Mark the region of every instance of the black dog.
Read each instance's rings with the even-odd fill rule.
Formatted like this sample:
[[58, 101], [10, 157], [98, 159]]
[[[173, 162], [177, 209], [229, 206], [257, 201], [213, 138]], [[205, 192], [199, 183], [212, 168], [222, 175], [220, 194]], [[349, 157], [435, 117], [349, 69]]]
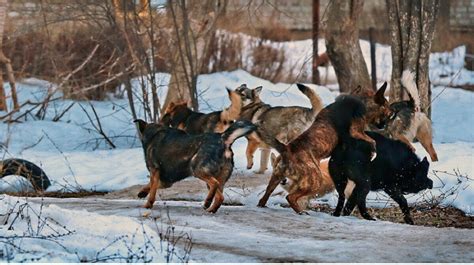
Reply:
[[191, 135], [181, 130], [170, 128], [164, 125], [156, 124], [149, 124], [142, 120], [135, 120], [144, 149], [146, 165], [150, 173], [150, 183], [139, 192], [138, 197], [143, 198], [150, 194], [145, 207], [152, 208], [158, 188], [169, 188], [174, 183], [190, 176], [194, 176], [206, 182], [209, 191], [203, 207], [209, 212], [216, 212], [224, 200], [223, 193], [224, 185], [231, 175], [234, 166], [231, 146], [235, 140], [257, 129], [251, 122], [238, 121], [233, 124], [222, 134], [214, 133], [207, 133], [196, 135]]
[[407, 202], [403, 195], [409, 193], [416, 193], [425, 189], [431, 189], [433, 185], [433, 181], [427, 177], [429, 167], [429, 163], [426, 158], [421, 161], [411, 149], [405, 144], [400, 141], [390, 139], [374, 132], [367, 132], [368, 135], [376, 141], [377, 156], [375, 160], [370, 162], [371, 145], [364, 141], [352, 138], [349, 138], [338, 146], [333, 152], [329, 164], [329, 171], [339, 195], [338, 202], [334, 215], [339, 216], [343, 207], [345, 199], [344, 192], [348, 179], [352, 180], [356, 185], [343, 210], [343, 215], [350, 215], [356, 204], [363, 218], [370, 220], [374, 220], [367, 211], [366, 206], [366, 197], [369, 191], [384, 190], [394, 201], [398, 203], [404, 215], [405, 222], [409, 224], [413, 224], [413, 222]]

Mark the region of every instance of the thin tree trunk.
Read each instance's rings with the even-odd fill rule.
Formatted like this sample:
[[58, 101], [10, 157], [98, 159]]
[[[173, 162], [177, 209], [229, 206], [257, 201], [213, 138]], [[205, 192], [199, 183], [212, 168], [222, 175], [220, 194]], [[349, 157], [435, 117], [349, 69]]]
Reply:
[[[17, 110], [19, 107], [16, 90], [16, 86], [15, 81], [13, 70], [10, 59], [5, 56], [3, 52], [3, 42], [4, 28], [7, 15], [8, 5], [8, 0], [0, 0], [0, 64], [5, 65], [7, 75], [10, 85], [14, 110]], [[3, 85], [3, 78], [2, 76], [0, 87], [0, 110], [4, 110], [7, 111], [6, 97]]]
[[439, 7], [439, 0], [386, 0], [388, 14], [390, 23], [390, 27], [392, 50], [392, 76], [390, 94], [390, 101], [395, 102], [406, 99], [406, 93], [405, 89], [401, 87], [400, 80], [401, 75], [404, 70], [411, 70], [415, 75], [421, 103], [421, 110], [430, 115], [430, 108], [431, 92], [429, 78], [429, 58], [434, 31], [436, 18]]
[[359, 43], [358, 22], [358, 18], [362, 12], [363, 4], [363, 0], [354, 0], [350, 1], [342, 0], [332, 0], [328, 9], [327, 36], [326, 45], [329, 58], [334, 67], [341, 92], [348, 92], [360, 85], [365, 90], [371, 90], [371, 84], [367, 67], [363, 57]]

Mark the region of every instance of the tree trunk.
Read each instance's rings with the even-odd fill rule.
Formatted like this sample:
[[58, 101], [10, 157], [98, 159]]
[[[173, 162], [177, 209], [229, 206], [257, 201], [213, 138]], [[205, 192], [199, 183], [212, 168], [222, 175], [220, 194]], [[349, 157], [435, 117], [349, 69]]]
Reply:
[[386, 0], [388, 14], [390, 25], [390, 31], [392, 51], [392, 76], [390, 94], [390, 101], [395, 102], [408, 99], [407, 98], [405, 89], [401, 87], [400, 79], [401, 75], [404, 70], [410, 70], [415, 74], [417, 86], [419, 91], [421, 106], [422, 111], [430, 115], [430, 110], [431, 92], [429, 78], [429, 58], [434, 31], [436, 18], [439, 7], [439, 0]]
[[[17, 110], [19, 107], [16, 90], [15, 80], [12, 66], [10, 60], [3, 53], [3, 40], [4, 28], [7, 15], [8, 5], [8, 0], [0, 0], [0, 64], [5, 65], [6, 70], [8, 79], [10, 84], [11, 91], [14, 110]], [[3, 83], [3, 76], [0, 79], [0, 110], [7, 111], [6, 95], [4, 90]], [[0, 73], [3, 75], [2, 70]]]
[[326, 45], [329, 58], [334, 67], [341, 92], [348, 92], [360, 85], [365, 90], [371, 90], [371, 84], [368, 71], [362, 53], [359, 43], [358, 20], [363, 8], [363, 0], [334, 0], [330, 2], [328, 10], [327, 33]]
[[164, 110], [170, 102], [184, 101], [189, 102], [193, 109], [198, 110], [197, 87], [197, 78], [202, 69], [205, 54], [207, 54], [210, 42], [216, 31], [216, 19], [225, 6], [221, 1], [215, 0], [200, 1], [196, 0], [169, 1], [169, 9], [173, 24], [173, 40], [175, 49], [172, 56], [172, 60], [173, 67], [168, 91], [166, 99], [162, 107]]

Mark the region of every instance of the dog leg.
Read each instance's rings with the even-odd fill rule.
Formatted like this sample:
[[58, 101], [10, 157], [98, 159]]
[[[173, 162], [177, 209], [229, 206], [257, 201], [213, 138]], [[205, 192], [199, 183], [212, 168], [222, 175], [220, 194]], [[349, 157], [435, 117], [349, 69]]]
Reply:
[[260, 144], [260, 143], [256, 138], [251, 135], [248, 138], [247, 136], [248, 142], [248, 143], [246, 151], [247, 165], [247, 169], [251, 169], [253, 166], [253, 157], [255, 152], [258, 148]]
[[363, 185], [361, 191], [357, 193], [357, 204], [359, 211], [361, 215], [364, 219], [369, 220], [375, 221], [375, 219], [374, 218], [370, 216], [366, 207], [366, 197], [370, 190], [370, 186], [368, 185]]
[[258, 207], [266, 207], [266, 204], [269, 198], [275, 189], [284, 178], [278, 178], [276, 175], [272, 174], [271, 178], [268, 185], [267, 186], [265, 193], [261, 199], [259, 200]]
[[264, 174], [265, 170], [268, 168], [268, 164], [271, 151], [271, 149], [269, 148], [262, 148], [261, 151], [260, 168], [259, 170], [254, 173], [260, 174]]
[[[366, 197], [367, 195], [370, 190], [370, 183], [362, 178], [358, 177], [360, 178], [354, 179], [350, 179], [354, 181], [356, 185], [345, 206], [342, 214], [343, 216], [347, 216], [351, 214], [356, 205], [360, 206], [363, 199], [365, 203]], [[361, 211], [362, 218], [363, 216], [365, 219], [369, 219], [365, 217], [369, 217], [372, 218], [367, 214], [369, 213], [364, 213], [364, 215]], [[360, 176], [360, 174], [355, 174], [357, 173], [353, 172], [353, 176]]]
[[401, 210], [404, 215], [404, 221], [408, 224], [409, 224], [413, 225], [414, 223], [412, 219], [410, 214], [410, 210], [407, 202], [405, 198], [401, 192], [400, 191], [386, 190], [385, 191], [399, 206]]
[[415, 147], [411, 144], [410, 140], [403, 135], [401, 134], [397, 134], [393, 135], [393, 138], [399, 140], [404, 143], [410, 148], [412, 152], [416, 152], [416, 151]]
[[302, 214], [308, 214], [301, 206], [298, 202], [301, 198], [306, 196], [310, 196], [311, 192], [311, 190], [303, 189], [300, 188], [294, 193], [287, 195], [286, 198], [289, 203], [291, 208], [297, 213], [301, 215]]
[[150, 209], [152, 208], [155, 201], [157, 191], [160, 186], [160, 175], [158, 170], [157, 169], [153, 169], [151, 173], [150, 180], [150, 187], [149, 196], [147, 201], [144, 207]]
[[364, 128], [365, 130], [365, 123], [363, 119], [357, 119], [351, 124], [350, 131], [350, 135], [354, 138], [358, 139], [363, 140], [371, 144], [372, 148], [371, 161], [373, 161], [376, 157], [376, 143], [374, 139], [373, 139], [365, 133]]
[[345, 190], [348, 182], [347, 179], [339, 179], [336, 184], [335, 182], [335, 187], [338, 194], [338, 202], [335, 210], [333, 214], [333, 216], [340, 216], [342, 209], [344, 205], [345, 199]]
[[219, 183], [215, 178], [206, 176], [202, 177], [198, 176], [196, 176], [200, 179], [206, 182], [206, 183], [208, 190], [208, 194], [204, 202], [203, 207], [204, 209], [208, 209], [211, 205], [215, 196], [216, 192], [218, 188]]
[[424, 148], [429, 154], [431, 159], [431, 161], [435, 162], [438, 161], [438, 157], [432, 143], [432, 137], [431, 126], [428, 122], [424, 122], [420, 127], [417, 132], [416, 137]]
[[141, 189], [137, 196], [139, 197], [137, 198], [144, 198], [149, 194], [151, 186], [151, 180], [150, 178], [150, 182], [145, 186]]
[[211, 213], [216, 213], [222, 204], [224, 200], [223, 191], [223, 186], [224, 184], [220, 182], [217, 182], [217, 180], [215, 181], [218, 183], [214, 198], [214, 201], [211, 207], [206, 210]]

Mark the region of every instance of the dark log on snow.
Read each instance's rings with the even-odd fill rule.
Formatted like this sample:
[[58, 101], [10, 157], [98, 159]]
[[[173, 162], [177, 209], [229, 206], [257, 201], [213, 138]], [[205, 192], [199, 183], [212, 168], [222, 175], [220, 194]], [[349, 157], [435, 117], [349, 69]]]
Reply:
[[47, 189], [51, 184], [51, 183], [44, 171], [39, 167], [33, 163], [26, 160], [20, 159], [7, 159], [0, 162], [0, 178], [11, 175], [16, 175], [21, 176], [27, 179], [32, 184], [33, 188], [37, 191], [43, 191]]

